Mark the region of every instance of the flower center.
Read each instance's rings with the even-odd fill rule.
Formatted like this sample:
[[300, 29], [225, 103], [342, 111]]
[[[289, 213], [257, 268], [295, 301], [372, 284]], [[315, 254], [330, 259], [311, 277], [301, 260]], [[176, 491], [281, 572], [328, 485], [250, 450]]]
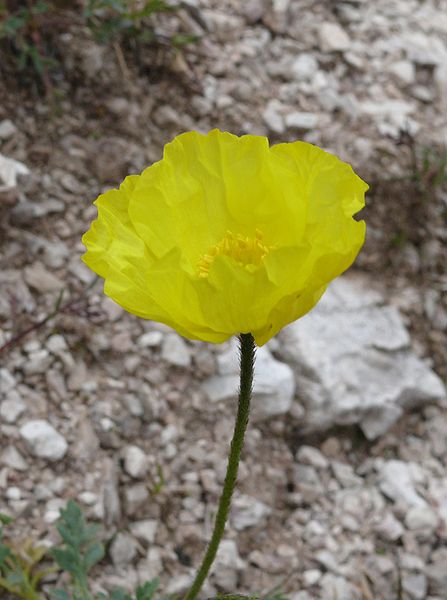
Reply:
[[211, 266], [217, 256], [222, 255], [230, 257], [240, 264], [246, 267], [259, 265], [263, 259], [269, 252], [271, 248], [263, 243], [263, 235], [261, 231], [256, 230], [255, 237], [250, 237], [239, 234], [234, 234], [228, 230], [225, 235], [219, 243], [213, 246], [199, 259], [198, 264], [199, 277], [207, 277]]

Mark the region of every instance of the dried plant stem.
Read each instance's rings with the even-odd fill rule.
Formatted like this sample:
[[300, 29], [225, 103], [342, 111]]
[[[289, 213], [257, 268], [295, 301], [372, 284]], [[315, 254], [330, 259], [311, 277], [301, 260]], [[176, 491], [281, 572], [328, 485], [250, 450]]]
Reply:
[[100, 277], [95, 276], [87, 286], [82, 291], [78, 296], [62, 305], [63, 289], [58, 296], [53, 310], [40, 320], [32, 324], [14, 335], [0, 347], [0, 355], [3, 353], [19, 344], [26, 336], [40, 329], [48, 322], [60, 314], [75, 306], [78, 302], [86, 298], [86, 293], [96, 284]]
[[244, 441], [244, 437], [248, 422], [253, 379], [255, 356], [255, 343], [252, 334], [241, 334], [239, 338], [240, 342], [240, 385], [238, 407], [233, 436], [231, 443], [224, 486], [220, 499], [212, 536], [204, 557], [193, 583], [184, 600], [195, 600], [202, 587], [216, 556], [219, 545], [223, 535], [237, 478], [239, 463]]

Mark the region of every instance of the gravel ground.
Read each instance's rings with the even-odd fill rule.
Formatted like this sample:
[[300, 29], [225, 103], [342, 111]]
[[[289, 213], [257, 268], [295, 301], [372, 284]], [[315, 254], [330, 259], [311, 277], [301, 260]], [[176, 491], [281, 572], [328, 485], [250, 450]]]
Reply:
[[[126, 68], [102, 47], [68, 38], [63, 59], [76, 76], [60, 85], [56, 108], [10, 83], [0, 86], [0, 152], [30, 169], [0, 193], [0, 344], [11, 342], [0, 357], [0, 510], [16, 517], [12, 532], [45, 541], [55, 540], [53, 523], [68, 498], [76, 498], [90, 517], [104, 522], [109, 557], [97, 572], [95, 586], [130, 585], [159, 574], [166, 593], [184, 591], [208, 539], [223, 474], [234, 409], [232, 401], [210, 402], [204, 382], [217, 373], [227, 345], [216, 347], [183, 340], [164, 326], [130, 317], [101, 293], [101, 285], [78, 259], [84, 250], [79, 239], [96, 213], [91, 203], [98, 193], [160, 157], [162, 145], [182, 130], [213, 128], [268, 135], [273, 142], [302, 138], [336, 152], [373, 185], [365, 215], [369, 224], [368, 242], [357, 266], [373, 287], [379, 284], [386, 303], [398, 308], [412, 336], [413, 351], [446, 379], [447, 318], [446, 229], [447, 191], [442, 183], [442, 153], [447, 141], [447, 2], [404, 0], [317, 2], [310, 0], [189, 1], [195, 10], [182, 13], [182, 25], [204, 37], [201, 43], [184, 53], [157, 57], [165, 66], [136, 70], [130, 61]], [[233, 512], [215, 572], [205, 592], [264, 592], [278, 585], [293, 600], [447, 599], [447, 417], [445, 401], [441, 400], [405, 414], [385, 433], [369, 442], [356, 425], [302, 434], [299, 403], [250, 425]], [[53, 312], [62, 292], [59, 316], [18, 339], [12, 339]], [[426, 148], [434, 152], [425, 171], [419, 158]], [[280, 358], [281, 343], [270, 351]]]

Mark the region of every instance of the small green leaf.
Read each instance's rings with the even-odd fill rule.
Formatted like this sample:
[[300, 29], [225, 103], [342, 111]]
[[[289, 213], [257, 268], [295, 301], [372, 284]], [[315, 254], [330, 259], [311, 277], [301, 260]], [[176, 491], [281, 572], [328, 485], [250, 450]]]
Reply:
[[132, 600], [131, 596], [124, 589], [120, 588], [116, 588], [111, 592], [110, 599], [111, 600]]
[[200, 36], [192, 34], [179, 34], [181, 33], [173, 35], [170, 39], [172, 44], [178, 48], [181, 48], [188, 44], [196, 43], [200, 40]]
[[16, 570], [18, 571], [13, 571], [6, 576], [6, 580], [10, 585], [15, 586], [13, 587], [19, 586], [24, 582], [25, 578], [24, 577], [24, 573], [20, 570]]
[[5, 561], [5, 560], [12, 557], [12, 553], [10, 549], [10, 548], [3, 544], [1, 544], [0, 547], [0, 570]]
[[13, 520], [12, 517], [0, 512], [0, 523], [6, 525], [10, 524]]
[[16, 33], [26, 25], [26, 20], [24, 17], [16, 16], [11, 16], [2, 23], [0, 29], [0, 37], [14, 37]]
[[86, 552], [83, 559], [83, 565], [86, 572], [87, 572], [97, 563], [103, 558], [104, 554], [104, 547], [101, 543], [97, 542], [92, 545]]
[[156, 578], [152, 580], [147, 582], [141, 586], [138, 587], [136, 591], [136, 600], [152, 600], [159, 586], [159, 580], [160, 579]]
[[79, 563], [79, 555], [73, 548], [68, 546], [67, 548], [63, 549], [54, 548], [51, 553], [59, 567], [63, 570], [75, 575], [79, 574], [80, 570]]

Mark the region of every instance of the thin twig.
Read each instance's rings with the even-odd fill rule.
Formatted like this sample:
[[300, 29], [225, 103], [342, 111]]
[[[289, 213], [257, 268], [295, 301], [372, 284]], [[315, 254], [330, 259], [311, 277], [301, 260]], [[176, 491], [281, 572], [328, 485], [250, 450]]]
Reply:
[[120, 46], [118, 42], [114, 42], [113, 45], [114, 50], [116, 54], [118, 62], [124, 78], [128, 80], [130, 79], [130, 72], [125, 59], [124, 55]]
[[48, 322], [59, 314], [65, 312], [71, 308], [84, 298], [86, 293], [95, 285], [99, 278], [97, 275], [84, 289], [81, 294], [80, 294], [73, 299], [64, 304], [62, 302], [63, 294], [64, 290], [61, 290], [56, 301], [54, 309], [42, 319], [32, 324], [15, 335], [0, 347], [0, 354], [17, 345], [27, 336], [31, 333], [40, 329]]

